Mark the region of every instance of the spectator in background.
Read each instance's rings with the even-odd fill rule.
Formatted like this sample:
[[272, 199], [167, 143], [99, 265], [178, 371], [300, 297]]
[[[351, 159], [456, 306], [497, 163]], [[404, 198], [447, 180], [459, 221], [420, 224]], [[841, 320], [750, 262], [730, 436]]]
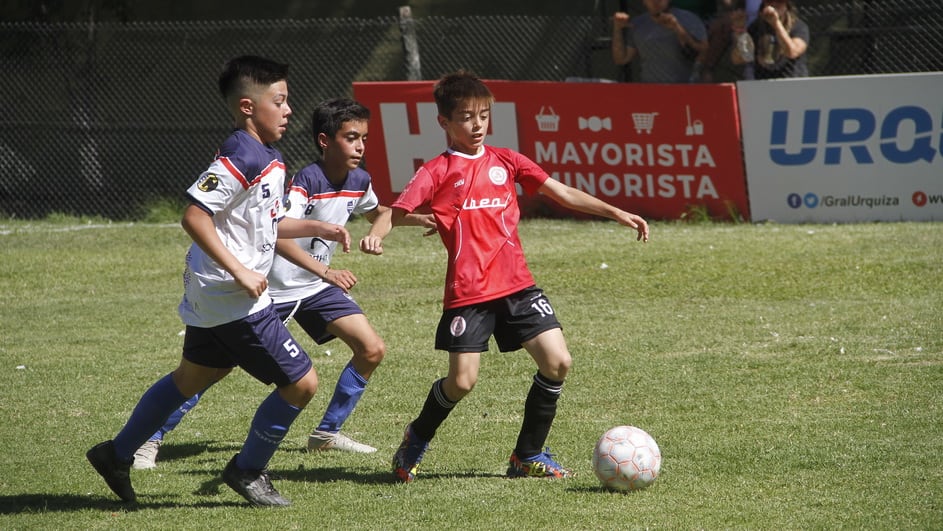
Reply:
[[[739, 80], [754, 78], [752, 61], [754, 50], [753, 40], [746, 31], [735, 32], [736, 28], [746, 28], [756, 19], [763, 0], [717, 0], [716, 4], [717, 8], [716, 15], [708, 24], [708, 47], [698, 60], [703, 64], [701, 82], [735, 82]], [[740, 46], [746, 60], [745, 64], [735, 64], [732, 60], [732, 49], [736, 46]]]
[[614, 64], [623, 65], [639, 59], [640, 81], [652, 83], [686, 83], [691, 80], [696, 58], [707, 49], [707, 34], [704, 22], [694, 13], [669, 6], [670, 0], [643, 0], [647, 12], [633, 18], [631, 24], [629, 13], [617, 12], [613, 15], [613, 28], [611, 50]]
[[[810, 34], [808, 25], [798, 17], [796, 8], [792, 0], [764, 0], [757, 19], [745, 29], [754, 42], [755, 50], [753, 61], [735, 46], [731, 53], [731, 61], [736, 64], [752, 64], [755, 79], [771, 79], [809, 76], [806, 55]], [[746, 19], [746, 15], [736, 18], [734, 25], [734, 33], [743, 32]]]
[[[745, 0], [745, 10], [746, 22], [742, 27], [749, 27], [756, 19], [762, 6], [763, 0]], [[755, 79], [753, 63], [752, 60], [745, 64], [744, 67], [743, 73], [744, 79], [750, 80]], [[752, 53], [754, 51], [752, 38], [746, 33], [746, 39], [749, 43], [749, 51]]]
[[[732, 47], [740, 44], [739, 37], [734, 32], [734, 19], [741, 20], [739, 24], [740, 28], [745, 27], [742, 21], [742, 17], [745, 12], [745, 0], [718, 0], [717, 5], [718, 9], [717, 16], [708, 24], [708, 45], [705, 51], [699, 59], [703, 66], [700, 82], [734, 82], [745, 78], [744, 72], [745, 64], [735, 64], [732, 59]], [[748, 38], [748, 33], [741, 33]]]

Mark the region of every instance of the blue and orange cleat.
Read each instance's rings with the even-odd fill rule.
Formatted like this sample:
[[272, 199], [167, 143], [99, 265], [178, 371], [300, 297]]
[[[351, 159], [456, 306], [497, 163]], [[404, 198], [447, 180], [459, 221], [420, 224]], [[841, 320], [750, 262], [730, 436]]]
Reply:
[[549, 453], [549, 448], [546, 448], [544, 452], [525, 459], [520, 459], [515, 452], [511, 454], [507, 471], [507, 477], [512, 478], [532, 477], [541, 478], [567, 478], [572, 476], [572, 470], [563, 467], [553, 459], [553, 454]]
[[418, 473], [420, 463], [430, 443], [422, 440], [412, 431], [411, 425], [407, 425], [402, 442], [392, 459], [393, 471], [395, 480], [404, 483], [409, 483], [413, 481]]

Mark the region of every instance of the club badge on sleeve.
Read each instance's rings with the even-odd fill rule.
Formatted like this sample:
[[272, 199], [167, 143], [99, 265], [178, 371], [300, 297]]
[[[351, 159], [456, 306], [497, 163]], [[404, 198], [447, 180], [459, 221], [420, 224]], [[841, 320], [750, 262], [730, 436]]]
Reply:
[[201, 178], [197, 185], [198, 189], [203, 192], [209, 192], [216, 189], [219, 184], [219, 179], [217, 175], [213, 174], [207, 174]]

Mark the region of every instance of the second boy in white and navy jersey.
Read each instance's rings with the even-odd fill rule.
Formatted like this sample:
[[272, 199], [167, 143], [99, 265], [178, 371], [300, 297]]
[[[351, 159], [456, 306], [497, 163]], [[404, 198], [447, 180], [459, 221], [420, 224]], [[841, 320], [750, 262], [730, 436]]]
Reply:
[[[319, 345], [339, 337], [352, 349], [352, 358], [342, 371], [322, 420], [308, 437], [309, 450], [338, 450], [359, 453], [373, 453], [376, 448], [356, 441], [339, 431], [364, 393], [369, 379], [386, 354], [385, 345], [347, 291], [358, 281], [351, 271], [329, 267], [338, 242], [327, 238], [303, 237], [295, 239], [296, 246], [278, 242], [278, 250], [296, 261], [313, 258], [327, 266], [316, 275], [276, 254], [268, 279], [269, 291], [280, 319], [285, 322], [293, 318]], [[306, 167], [293, 177], [286, 196], [286, 218], [344, 226], [352, 215], [362, 215], [371, 221], [388, 208], [379, 204], [368, 173], [359, 167], [365, 150], [370, 114], [369, 110], [359, 103], [349, 99], [335, 99], [321, 102], [312, 112], [313, 138], [321, 159]], [[155, 459], [164, 437], [200, 399], [202, 392], [195, 395], [171, 415], [166, 424], [135, 452], [135, 468], [147, 469], [156, 467]], [[405, 223], [431, 227], [435, 226], [431, 215], [410, 215]], [[379, 240], [364, 239], [359, 246], [365, 253], [380, 254], [382, 250]]]
[[489, 126], [493, 96], [485, 84], [469, 72], [459, 72], [442, 77], [433, 90], [440, 126], [448, 133], [449, 150], [421, 166], [395, 202], [390, 212], [375, 222], [370, 235], [381, 238], [408, 214], [423, 206], [431, 207], [441, 239], [449, 254], [441, 318], [436, 331], [435, 348], [449, 353], [448, 375], [433, 383], [420, 413], [406, 428], [401, 444], [393, 458], [394, 477], [401, 482], [412, 482], [431, 439], [459, 401], [477, 384], [481, 356], [493, 334], [502, 353], [524, 348], [538, 365], [524, 407], [522, 425], [506, 471], [509, 477], [568, 477], [569, 470], [561, 466], [543, 446], [556, 413], [557, 402], [572, 361], [552, 305], [535, 283], [526, 263], [517, 228], [520, 217], [516, 187], [519, 183], [526, 194], [542, 193], [564, 206], [590, 214], [607, 217], [636, 230], [640, 240], [649, 238], [645, 220], [553, 179], [530, 159], [512, 150], [484, 145]]
[[[338, 336], [352, 349], [352, 358], [341, 373], [328, 406], [319, 424], [308, 437], [308, 450], [338, 450], [371, 454], [376, 448], [357, 442], [339, 431], [363, 394], [369, 379], [385, 355], [385, 344], [367, 320], [359, 306], [343, 288], [351, 286], [342, 282], [344, 273], [356, 280], [349, 271], [328, 268], [323, 280], [277, 256], [270, 278], [270, 288], [279, 314], [286, 320], [292, 318], [320, 345]], [[362, 215], [372, 223], [387, 207], [380, 205], [372, 187], [370, 175], [359, 166], [365, 151], [370, 114], [368, 109], [356, 101], [343, 98], [323, 102], [315, 108], [312, 119], [314, 139], [322, 160], [306, 167], [293, 177], [288, 194], [288, 216], [344, 225], [352, 214]], [[329, 266], [338, 242], [316, 238], [298, 238], [298, 247]], [[431, 216], [412, 215], [405, 224], [435, 227]], [[362, 251], [373, 254], [383, 252], [366, 238], [359, 244]]]

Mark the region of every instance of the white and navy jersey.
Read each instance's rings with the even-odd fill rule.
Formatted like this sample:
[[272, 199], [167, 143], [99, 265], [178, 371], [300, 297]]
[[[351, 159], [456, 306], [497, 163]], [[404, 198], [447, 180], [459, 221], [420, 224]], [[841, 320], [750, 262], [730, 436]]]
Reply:
[[[360, 167], [350, 171], [342, 184], [334, 185], [328, 179], [319, 162], [306, 167], [292, 178], [288, 191], [286, 203], [286, 216], [300, 219], [317, 220], [342, 226], [346, 224], [351, 214], [363, 214], [378, 208], [378, 199], [373, 190], [370, 175]], [[330, 286], [319, 277], [277, 255], [269, 279], [269, 290], [276, 303], [299, 300], [310, 296]], [[298, 245], [316, 259], [328, 266], [338, 243], [318, 238], [296, 238]]]
[[[282, 205], [285, 177], [285, 166], [280, 152], [271, 146], [263, 144], [241, 129], [236, 131], [222, 144], [216, 159], [187, 191], [190, 201], [211, 215], [218, 235], [225, 247], [249, 269], [267, 276], [272, 266], [278, 221], [284, 214]], [[250, 296], [229, 273], [193, 242], [187, 254], [184, 275], [184, 296], [178, 312], [186, 325], [207, 328], [244, 318], [272, 304], [268, 292], [256, 299]]]

